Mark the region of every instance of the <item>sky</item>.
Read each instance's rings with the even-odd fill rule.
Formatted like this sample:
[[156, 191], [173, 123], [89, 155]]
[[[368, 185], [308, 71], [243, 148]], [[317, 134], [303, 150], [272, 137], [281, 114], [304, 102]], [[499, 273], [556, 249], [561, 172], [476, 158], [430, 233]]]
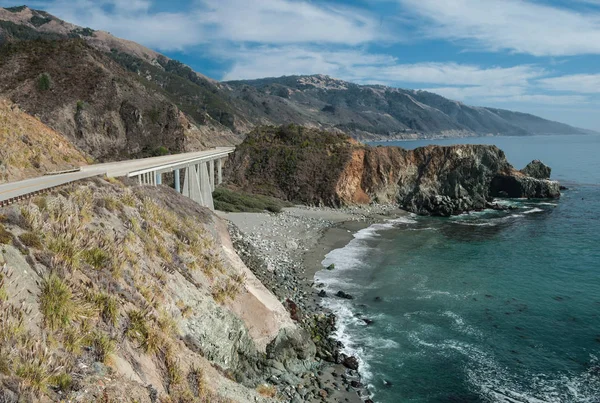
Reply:
[[[248, 79], [289, 75], [322, 74], [361, 84], [382, 84], [395, 87], [428, 90], [470, 105], [495, 107], [525, 112], [577, 126], [600, 131], [600, 0], [262, 0], [32, 0], [27, 6], [45, 10], [62, 19], [86, 27], [108, 31], [114, 35], [137, 42], [183, 62], [203, 74], [218, 80]], [[23, 1], [0, 0], [0, 7], [23, 5]]]

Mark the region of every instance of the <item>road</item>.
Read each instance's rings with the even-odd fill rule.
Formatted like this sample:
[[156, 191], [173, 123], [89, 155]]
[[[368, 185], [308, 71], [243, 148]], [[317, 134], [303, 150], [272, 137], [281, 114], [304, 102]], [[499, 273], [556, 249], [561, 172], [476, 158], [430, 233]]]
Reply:
[[78, 171], [54, 175], [47, 175], [20, 181], [7, 183], [0, 185], [0, 203], [4, 203], [11, 200], [79, 180], [96, 176], [106, 176], [111, 177], [124, 176], [129, 172], [142, 170], [199, 158], [209, 158], [214, 155], [222, 154], [224, 150], [233, 150], [233, 147], [221, 147], [216, 149], [156, 157], [99, 164], [84, 166]]

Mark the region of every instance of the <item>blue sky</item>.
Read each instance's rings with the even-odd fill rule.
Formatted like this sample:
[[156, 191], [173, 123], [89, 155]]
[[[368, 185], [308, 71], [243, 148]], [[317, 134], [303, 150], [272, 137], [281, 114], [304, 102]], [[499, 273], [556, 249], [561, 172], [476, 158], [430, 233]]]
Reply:
[[[111, 32], [117, 36], [138, 42], [188, 64], [197, 71], [218, 80], [244, 79], [297, 74], [324, 74], [359, 83], [376, 83], [405, 88], [426, 89], [471, 105], [490, 106], [527, 112], [581, 127], [600, 130], [600, 0], [311, 0], [35, 0], [27, 4], [33, 8], [43, 9], [69, 22]], [[22, 1], [0, 0], [2, 6], [22, 5]]]

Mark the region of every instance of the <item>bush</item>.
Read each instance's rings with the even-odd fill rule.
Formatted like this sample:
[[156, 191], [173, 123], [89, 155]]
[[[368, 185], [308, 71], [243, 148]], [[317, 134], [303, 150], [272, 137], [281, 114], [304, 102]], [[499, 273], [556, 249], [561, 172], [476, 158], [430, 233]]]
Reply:
[[213, 196], [215, 208], [217, 210], [228, 212], [258, 212], [267, 211], [279, 213], [283, 207], [291, 207], [293, 204], [271, 197], [260, 195], [256, 195], [243, 192], [238, 192], [224, 188], [220, 188], [213, 191]]
[[41, 286], [41, 291], [39, 299], [40, 305], [40, 310], [44, 318], [44, 322], [46, 326], [53, 330], [63, 328], [72, 322], [76, 314], [76, 304], [73, 298], [72, 292], [69, 286], [55, 274], [52, 274], [43, 280]]
[[51, 89], [52, 87], [52, 81], [50, 75], [47, 73], [42, 73], [38, 78], [38, 89], [41, 91], [47, 91]]
[[10, 244], [13, 238], [12, 234], [6, 230], [4, 226], [1, 223], [0, 225], [0, 244]]
[[153, 156], [162, 156], [169, 155], [170, 153], [170, 152], [166, 147], [162, 146], [156, 148], [152, 153]]
[[43, 247], [42, 243], [38, 235], [32, 232], [27, 232], [25, 233], [24, 233], [19, 236], [19, 240], [26, 246], [31, 248], [42, 249]]

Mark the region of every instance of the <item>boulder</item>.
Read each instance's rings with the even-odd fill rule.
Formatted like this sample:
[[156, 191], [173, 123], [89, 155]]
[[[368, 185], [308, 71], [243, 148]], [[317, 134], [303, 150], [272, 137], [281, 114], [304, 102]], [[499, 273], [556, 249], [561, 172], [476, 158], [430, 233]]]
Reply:
[[353, 299], [355, 298], [351, 295], [343, 291], [338, 291], [336, 294], [337, 297], [345, 299]]
[[346, 368], [357, 371], [359, 367], [359, 362], [357, 358], [353, 356], [348, 356], [343, 359], [342, 363]]
[[550, 179], [551, 173], [551, 168], [546, 165], [539, 160], [535, 160], [530, 163], [522, 170], [520, 172], [527, 176], [538, 179]]

